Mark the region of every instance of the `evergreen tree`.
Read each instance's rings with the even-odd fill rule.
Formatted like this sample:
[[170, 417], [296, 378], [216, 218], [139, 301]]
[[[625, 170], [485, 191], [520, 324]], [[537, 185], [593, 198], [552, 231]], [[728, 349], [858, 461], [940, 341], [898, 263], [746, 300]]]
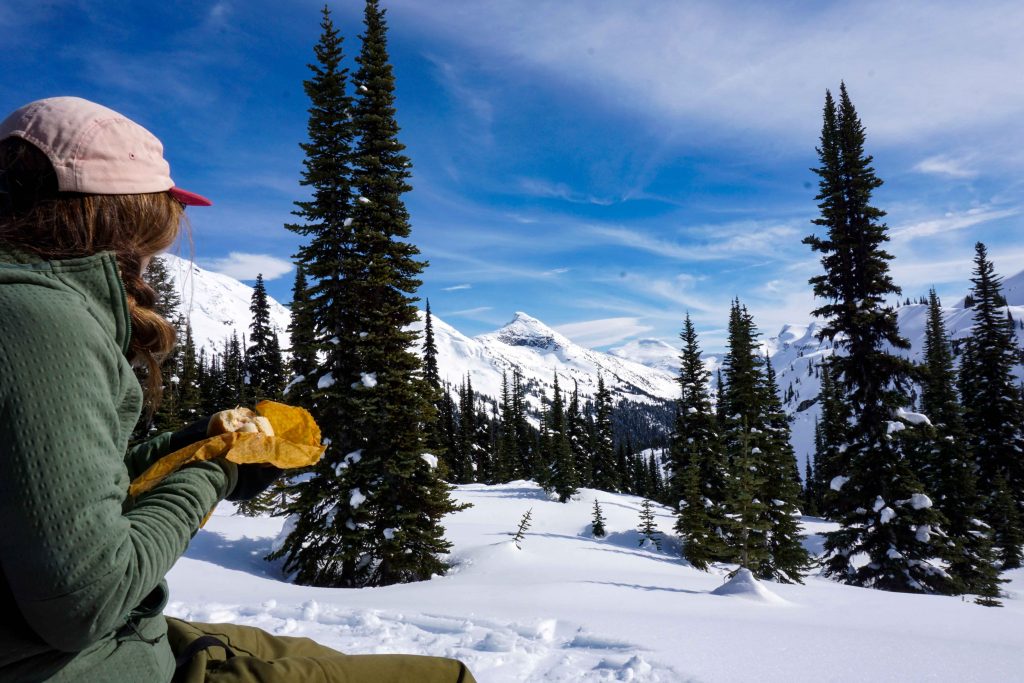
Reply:
[[424, 380], [431, 386], [439, 390], [441, 385], [437, 360], [437, 349], [433, 329], [432, 317], [429, 299], [425, 301], [425, 317], [423, 354], [424, 360], [423, 369]]
[[507, 373], [503, 370], [500, 412], [500, 430], [494, 466], [494, 482], [499, 484], [526, 475], [521, 469], [517, 439], [516, 420], [514, 409], [514, 401], [508, 379]]
[[709, 374], [704, 365], [695, 328], [688, 313], [681, 336], [683, 342], [679, 380], [681, 391], [669, 455], [669, 469], [668, 498], [680, 509], [675, 528], [683, 540], [682, 555], [695, 568], [705, 570], [711, 562], [727, 559], [727, 552], [722, 536], [726, 520], [724, 506], [726, 476], [717, 419], [711, 401], [708, 382]]
[[849, 409], [834, 379], [828, 361], [820, 364], [820, 384], [819, 403], [821, 407], [821, 418], [816, 427], [815, 456], [815, 486], [818, 496], [818, 503], [821, 513], [834, 520], [839, 514], [837, 490], [832, 487], [833, 481], [844, 471], [843, 454], [846, 448], [846, 431], [849, 425]]
[[346, 92], [347, 71], [341, 67], [342, 42], [325, 6], [312, 78], [304, 82], [311, 104], [302, 183], [314, 191], [310, 201], [298, 202], [296, 214], [306, 222], [291, 228], [310, 238], [298, 255], [315, 284], [308, 289], [308, 303], [316, 334], [316, 347], [328, 372], [317, 379], [310, 393], [314, 414], [332, 446], [290, 504], [295, 529], [271, 557], [285, 557], [285, 571], [294, 572], [298, 583], [329, 586], [384, 585], [444, 574], [449, 543], [444, 540], [440, 518], [456, 509], [445, 484], [423, 456], [423, 427], [433, 419], [432, 408], [422, 389], [419, 358], [410, 350], [417, 335], [407, 329], [417, 317], [413, 296], [423, 264], [415, 259], [418, 249], [408, 240], [410, 224], [400, 195], [408, 190], [409, 162], [401, 153], [394, 116], [394, 80], [388, 60], [383, 12], [375, 0], [366, 2], [365, 29], [356, 80], [362, 95], [355, 105]]
[[607, 534], [605, 526], [606, 521], [599, 503], [595, 497], [594, 502], [592, 521], [592, 533], [595, 538], [604, 538]]
[[450, 453], [447, 461], [452, 479], [456, 483], [468, 483], [474, 481], [474, 472], [473, 467], [476, 457], [477, 413], [475, 406], [475, 395], [469, 375], [467, 373], [459, 390], [459, 437], [457, 445], [454, 451]]
[[203, 369], [197, 354], [191, 324], [187, 322], [184, 326], [184, 343], [181, 349], [180, 358], [180, 369], [178, 385], [178, 392], [179, 412], [182, 423], [188, 424], [206, 414], [202, 409], [202, 395], [201, 390]]
[[[814, 454], [809, 454], [805, 462], [805, 470], [803, 494], [803, 504], [805, 513], [812, 516], [816, 516], [819, 514], [818, 507], [818, 493], [816, 483], [816, 477], [813, 464], [814, 458]], [[816, 418], [815, 425], [815, 442], [817, 451], [817, 445], [820, 441], [820, 428]]]
[[641, 505], [641, 509], [639, 531], [641, 535], [640, 546], [649, 545], [654, 545], [660, 552], [661, 548], [661, 536], [655, 523], [651, 500], [644, 498]]
[[957, 400], [952, 352], [945, 328], [940, 302], [935, 290], [931, 289], [929, 293], [923, 368], [921, 379], [921, 405], [930, 422], [922, 427], [921, 456], [918, 460], [925, 480], [936, 494], [936, 507], [946, 516], [945, 532], [950, 542], [947, 550], [948, 570], [962, 592], [974, 594], [987, 605], [998, 605], [998, 576], [991, 544], [991, 530], [978, 524], [981, 513], [981, 499], [977, 487], [977, 472], [974, 460], [968, 449], [962, 418], [962, 409]]
[[766, 455], [770, 448], [766, 420], [765, 392], [763, 386], [763, 359], [756, 347], [757, 335], [751, 316], [737, 299], [731, 304], [728, 328], [728, 350], [723, 362], [725, 387], [720, 396], [725, 421], [723, 425], [723, 443], [731, 477], [726, 488], [725, 503], [731, 523], [726, 528], [726, 538], [732, 558], [761, 578], [771, 577], [771, 557], [769, 541], [772, 524], [765, 495], [770, 468]]
[[[291, 348], [290, 369], [293, 377], [305, 379], [313, 374], [317, 366], [315, 326], [308, 298], [308, 285], [303, 264], [299, 261], [296, 265], [296, 275], [293, 287], [293, 294], [290, 309], [291, 318], [289, 329]], [[289, 393], [289, 401], [301, 405], [308, 405], [307, 397], [292, 389]], [[304, 387], [309, 388], [308, 383]]]
[[553, 396], [548, 424], [550, 431], [549, 453], [551, 470], [549, 478], [549, 486], [558, 496], [559, 502], [567, 502], [578, 489], [578, 483], [568, 425], [565, 412], [563, 399], [557, 375], [557, 372], [554, 377]]
[[[872, 158], [864, 153], [865, 130], [843, 84], [838, 107], [827, 92], [819, 154], [819, 218], [813, 222], [828, 232], [823, 238], [812, 234], [803, 241], [822, 254], [824, 273], [810, 279], [816, 296], [826, 301], [813, 314], [827, 320], [820, 333], [841, 351], [828, 360], [850, 415], [845, 442], [836, 462], [819, 462], [819, 467], [837, 473], [830, 484], [833, 503], [829, 508], [839, 520], [842, 528], [826, 535], [825, 573], [851, 584], [905, 592], [949, 592], [952, 584], [945, 572], [931, 561], [940, 554], [936, 535], [941, 518], [904, 458], [906, 441], [916, 426], [897, 419], [897, 410], [909, 404], [907, 381], [910, 362], [892, 352], [910, 347], [899, 331], [895, 311], [884, 303], [888, 296], [902, 294], [889, 275], [890, 254], [882, 248], [887, 239], [884, 212], [870, 204], [872, 192], [882, 184], [871, 165]], [[867, 563], [852, 564], [852, 556], [867, 555]]]
[[579, 396], [578, 383], [574, 382], [574, 387], [566, 415], [567, 428], [573, 460], [574, 469], [580, 486], [590, 486], [593, 468], [591, 461], [591, 449], [585, 416], [582, 412]]
[[1002, 309], [1005, 301], [1001, 291], [1001, 278], [996, 275], [984, 244], [976, 243], [971, 295], [973, 299], [974, 324], [971, 335], [964, 345], [960, 368], [959, 387], [964, 410], [963, 423], [967, 433], [968, 445], [977, 460], [979, 480], [994, 483], [998, 477], [1007, 484], [1017, 504], [1016, 514], [1008, 515], [1009, 508], [1002, 506], [998, 512], [993, 502], [984, 513], [984, 519], [993, 527], [997, 549], [1005, 568], [1019, 567], [1022, 550], [1018, 540], [1024, 534], [1019, 522], [1024, 498], [1024, 407], [1012, 371], [1019, 358], [1012, 321]]
[[606, 491], [619, 491], [619, 480], [615, 461], [611, 412], [612, 414], [612, 402], [611, 395], [604, 382], [603, 376], [599, 375], [598, 380], [598, 389], [595, 399], [596, 408], [595, 435], [593, 449], [593, 461], [592, 484], [594, 488]]
[[527, 409], [526, 390], [523, 384], [521, 375], [517, 369], [513, 372], [512, 393], [512, 423], [517, 451], [518, 470], [522, 473], [522, 478], [531, 478], [535, 480], [543, 478], [537, 456], [536, 440], [527, 417]]
[[250, 394], [253, 400], [269, 399], [275, 400], [280, 398], [285, 384], [285, 371], [278, 338], [271, 325], [269, 303], [262, 275], [258, 273], [251, 300], [250, 311], [253, 317], [251, 325], [248, 352], [248, 370]]
[[784, 411], [779, 397], [775, 374], [770, 359], [765, 355], [765, 365], [763, 429], [765, 433], [765, 444], [763, 451], [765, 486], [761, 495], [767, 506], [766, 515], [770, 527], [769, 536], [769, 561], [762, 564], [760, 575], [781, 581], [802, 583], [802, 577], [810, 563], [810, 558], [801, 541], [799, 503], [801, 496], [801, 483], [796, 460], [791, 443], [791, 434], [788, 417]]
[[358, 427], [363, 457], [345, 471], [350, 487], [364, 489], [369, 522], [360, 550], [364, 553], [367, 586], [427, 579], [448, 569], [441, 556], [448, 553], [451, 544], [445, 540], [441, 519], [458, 508], [450, 497], [450, 488], [424, 458], [423, 427], [434, 419], [433, 408], [423, 390], [421, 359], [412, 351], [418, 335], [408, 329], [418, 318], [414, 295], [424, 263], [416, 259], [420, 251], [410, 241], [409, 217], [401, 196], [409, 190], [410, 161], [402, 152], [395, 115], [394, 77], [387, 50], [385, 12], [376, 0], [367, 0], [364, 15], [364, 30], [355, 81], [359, 95], [352, 112], [357, 141], [352, 160], [352, 187], [359, 195], [353, 205], [353, 277], [345, 283], [352, 293], [361, 330], [355, 339], [356, 356], [360, 361], [359, 380], [346, 385], [363, 409]]

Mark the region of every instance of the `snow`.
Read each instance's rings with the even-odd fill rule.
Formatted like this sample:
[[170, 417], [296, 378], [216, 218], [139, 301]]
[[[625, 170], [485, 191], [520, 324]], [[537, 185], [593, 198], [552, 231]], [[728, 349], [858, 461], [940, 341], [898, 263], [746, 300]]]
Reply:
[[907, 421], [915, 425], [924, 425], [931, 426], [931, 423], [929, 419], [926, 415], [919, 413], [907, 411], [901, 408], [896, 410], [897, 417]]
[[[536, 484], [520, 481], [498, 486], [466, 485], [455, 487], [456, 500], [474, 505], [443, 520], [455, 564], [446, 576], [419, 583], [360, 590], [304, 587], [285, 582], [280, 564], [263, 561], [286, 520], [278, 518], [234, 516], [231, 503], [222, 503], [170, 573], [169, 615], [199, 621], [228, 621], [256, 626], [276, 634], [308, 637], [348, 653], [405, 653], [457, 657], [467, 663], [480, 683], [524, 681], [753, 681], [799, 683], [806, 681], [1019, 681], [1021, 652], [1024, 647], [1024, 570], [1009, 572], [1003, 609], [983, 608], [957, 597], [907, 595], [850, 587], [811, 574], [802, 586], [759, 581], [780, 603], [746, 595], [714, 595], [734, 566], [715, 566], [705, 574], [680, 561], [672, 511], [655, 504], [655, 519], [664, 542], [662, 552], [637, 548], [641, 498], [586, 489], [566, 505], [551, 501]], [[815, 552], [822, 546], [821, 533], [835, 529], [830, 522], [804, 516], [805, 546]], [[533, 523], [520, 552], [506, 540], [527, 508], [533, 508]], [[597, 540], [587, 534], [595, 497], [604, 509], [609, 537]]]
[[896, 421], [887, 421], [887, 434], [891, 435], [891, 434], [905, 430], [906, 426], [902, 422]]
[[886, 524], [890, 522], [896, 516], [896, 512], [890, 507], [886, 506], [880, 510], [879, 515], [879, 524]]
[[[187, 259], [169, 253], [158, 256], [164, 263], [176, 286], [182, 302], [181, 311], [190, 321], [197, 350], [205, 347], [208, 351], [223, 350], [225, 341], [235, 331], [239, 336], [248, 335], [252, 321], [250, 306], [253, 289], [232, 277], [203, 269]], [[290, 344], [286, 329], [290, 322], [290, 311], [272, 298], [268, 297], [271, 325], [277, 334], [281, 348], [288, 349]]]
[[436, 455], [426, 453], [421, 455], [421, 458], [432, 468], [436, 468], [438, 465], [438, 459]]
[[335, 384], [335, 380], [332, 373], [327, 373], [319, 378], [317, 385], [317, 388], [321, 390], [331, 387]]
[[367, 204], [371, 203], [369, 199], [363, 196], [358, 197], [358, 199], [359, 203]]
[[354, 509], [359, 507], [366, 500], [366, 496], [365, 496], [358, 487], [350, 492], [350, 502], [349, 500], [350, 507]]
[[774, 604], [786, 603], [783, 599], [766, 588], [763, 583], [755, 578], [748, 568], [740, 568], [732, 578], [711, 592], [714, 595], [740, 597], [759, 602]]
[[928, 496], [922, 493], [913, 493], [909, 502], [914, 509], [918, 510], [932, 507], [932, 501]]
[[830, 489], [834, 491], [840, 491], [845, 484], [849, 481], [849, 477], [841, 476], [836, 476], [831, 480], [830, 485]]
[[360, 373], [360, 382], [364, 387], [369, 388], [373, 388], [377, 386], [377, 373]]

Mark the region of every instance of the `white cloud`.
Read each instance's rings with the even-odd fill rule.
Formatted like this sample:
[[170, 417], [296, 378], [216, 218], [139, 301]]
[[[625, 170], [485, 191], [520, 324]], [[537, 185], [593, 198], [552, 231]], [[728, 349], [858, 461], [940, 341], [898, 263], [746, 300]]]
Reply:
[[976, 207], [962, 211], [948, 212], [941, 217], [922, 220], [908, 225], [898, 226], [889, 231], [891, 238], [895, 241], [907, 241], [923, 237], [928, 237], [961, 230], [981, 224], [1020, 214], [1020, 208], [997, 209], [987, 207]]
[[675, 125], [688, 121], [703, 121], [728, 132], [748, 129], [806, 135], [816, 133], [825, 87], [837, 88], [840, 77], [845, 79], [874, 140], [898, 141], [986, 125], [1007, 125], [1024, 113], [1024, 41], [1019, 39], [1024, 5], [1014, 0], [999, 0], [983, 3], [935, 3], [920, 0], [792, 5], [651, 0], [642, 4], [609, 0], [565, 0], [549, 3], [511, 3], [498, 0], [416, 2], [403, 0], [402, 9], [422, 30], [445, 34], [474, 48], [474, 54], [493, 57], [492, 67], [520, 71], [532, 66], [557, 80], [583, 86], [612, 106], [624, 107]]
[[577, 192], [564, 183], [554, 182], [533, 178], [522, 178], [520, 182], [520, 189], [528, 195], [546, 198], [557, 198], [571, 203], [582, 204], [592, 204], [602, 206], [608, 206], [614, 203], [613, 199], [594, 196]]
[[202, 260], [201, 265], [206, 269], [233, 277], [240, 280], [254, 280], [258, 274], [262, 273], [264, 280], [274, 280], [292, 271], [293, 265], [291, 261], [266, 254], [254, 254], [239, 252], [231, 252], [227, 257]]
[[915, 165], [912, 169], [921, 173], [944, 176], [959, 179], [973, 178], [978, 175], [977, 171], [969, 167], [966, 159], [956, 159], [943, 155], [937, 155], [926, 158]]
[[451, 317], [458, 317], [473, 318], [494, 309], [490, 306], [482, 306], [473, 308], [447, 312], [443, 313], [442, 316], [446, 318]]
[[472, 288], [472, 284], [460, 284], [452, 286], [443, 288], [442, 287], [442, 291], [450, 292], [453, 291], [467, 290]]
[[566, 267], [560, 267], [558, 268], [551, 269], [545, 272], [551, 275], [559, 275], [564, 274], [570, 272], [570, 268]]
[[581, 345], [587, 347], [598, 347], [612, 344], [649, 331], [655, 328], [648, 325], [642, 324], [638, 318], [632, 317], [616, 317], [565, 324], [555, 327], [557, 331]]

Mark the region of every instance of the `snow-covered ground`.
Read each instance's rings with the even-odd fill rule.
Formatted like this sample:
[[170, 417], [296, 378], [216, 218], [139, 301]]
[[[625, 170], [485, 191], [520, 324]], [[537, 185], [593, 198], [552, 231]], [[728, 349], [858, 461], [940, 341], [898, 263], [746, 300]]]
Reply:
[[[469, 485], [458, 487], [455, 497], [474, 506], [447, 519], [455, 566], [447, 576], [416, 584], [356, 590], [299, 587], [284, 582], [278, 567], [262, 560], [282, 526], [283, 519], [234, 517], [231, 504], [222, 504], [169, 575], [172, 595], [167, 614], [200, 621], [227, 621], [255, 625], [277, 634], [304, 635], [349, 653], [417, 653], [461, 658], [482, 683], [510, 681], [1024, 681], [1024, 572], [1011, 573], [1003, 608], [984, 608], [958, 598], [895, 594], [849, 587], [812, 575], [803, 586], [737, 581], [719, 594], [726, 568], [703, 574], [680, 561], [678, 543], [671, 534], [671, 511], [656, 506], [658, 522], [666, 537], [662, 552], [638, 548], [639, 498], [584, 489], [568, 505], [550, 501], [533, 482], [515, 482], [499, 486]], [[610, 536], [597, 541], [588, 534], [593, 499], [599, 499]], [[827, 522], [805, 517], [808, 548], [818, 551]], [[509, 534], [529, 508], [534, 520], [519, 551], [511, 542]]]

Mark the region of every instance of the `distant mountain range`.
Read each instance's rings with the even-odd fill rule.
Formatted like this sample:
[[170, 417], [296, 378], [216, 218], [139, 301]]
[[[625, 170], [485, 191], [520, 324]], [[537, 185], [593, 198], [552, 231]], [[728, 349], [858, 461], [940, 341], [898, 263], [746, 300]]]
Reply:
[[[503, 372], [511, 379], [517, 371], [528, 389], [530, 403], [539, 408], [541, 392], [550, 397], [555, 373], [564, 392], [578, 388], [582, 397], [594, 397], [600, 375], [616, 399], [655, 406], [674, 401], [678, 395], [679, 348], [659, 339], [638, 339], [604, 353], [581, 346], [526, 313], [517, 312], [509, 323], [495, 331], [470, 338], [436, 316], [432, 318], [441, 377], [455, 390], [468, 375], [475, 391], [492, 399], [500, 398]], [[780, 390], [786, 396], [785, 407], [792, 417], [793, 444], [802, 469], [804, 459], [813, 449], [813, 427], [820, 410], [816, 402], [820, 387], [814, 366], [833, 351], [830, 343], [817, 340], [818, 323], [784, 325], [778, 333], [761, 342], [775, 369]], [[252, 288], [228, 276], [207, 271], [171, 254], [162, 256], [181, 291], [183, 306], [191, 320], [197, 345], [220, 351], [232, 331], [247, 335], [251, 320], [249, 309]], [[902, 334], [911, 341], [910, 359], [919, 360], [923, 351], [927, 305], [915, 304], [898, 307], [897, 314]], [[973, 310], [963, 308], [963, 300], [943, 309], [948, 331], [955, 340], [969, 336], [973, 321]], [[1015, 320], [1024, 320], [1024, 271], [1003, 281], [1008, 310]], [[271, 318], [283, 348], [288, 348], [289, 309], [271, 299]], [[706, 366], [713, 374], [722, 358], [711, 353], [705, 357]], [[1024, 348], [1024, 331], [1017, 328], [1017, 342]], [[422, 332], [425, 315], [412, 327]], [[1024, 368], [1017, 366], [1018, 376], [1024, 378]]]

